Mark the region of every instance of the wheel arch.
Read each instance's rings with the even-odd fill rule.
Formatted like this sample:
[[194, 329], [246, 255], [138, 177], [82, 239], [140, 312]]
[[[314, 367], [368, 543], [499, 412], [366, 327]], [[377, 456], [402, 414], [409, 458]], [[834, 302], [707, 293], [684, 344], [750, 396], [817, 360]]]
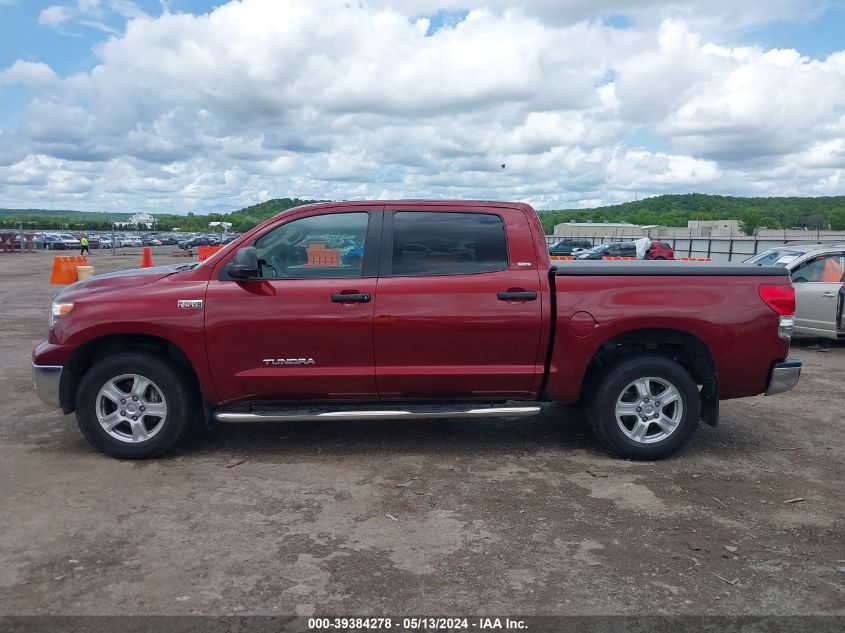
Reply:
[[681, 330], [670, 328], [645, 328], [632, 330], [613, 336], [600, 346], [592, 356], [587, 366], [582, 385], [582, 393], [589, 394], [598, 379], [606, 368], [624, 359], [643, 352], [661, 355], [674, 360], [687, 370], [701, 387], [701, 419], [711, 426], [718, 425], [719, 403], [718, 377], [714, 360], [706, 344], [697, 336]]
[[200, 381], [188, 357], [180, 347], [163, 337], [153, 335], [134, 333], [136, 334], [110, 334], [94, 338], [78, 346], [63, 367], [59, 390], [61, 407], [64, 413], [72, 413], [76, 408], [76, 400], [78, 388], [83, 376], [96, 362], [108, 356], [125, 351], [138, 351], [145, 352], [168, 359], [180, 368], [198, 394], [201, 393]]

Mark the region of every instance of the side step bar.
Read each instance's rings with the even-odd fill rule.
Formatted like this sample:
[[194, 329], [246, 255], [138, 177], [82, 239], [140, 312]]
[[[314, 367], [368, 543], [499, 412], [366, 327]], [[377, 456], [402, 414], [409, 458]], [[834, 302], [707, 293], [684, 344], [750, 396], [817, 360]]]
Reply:
[[340, 420], [389, 420], [504, 417], [529, 417], [541, 412], [540, 406], [508, 406], [510, 407], [452, 408], [411, 408], [392, 410], [327, 410], [287, 409], [248, 411], [215, 411], [214, 416], [217, 421], [223, 423], [266, 422], [294, 422]]

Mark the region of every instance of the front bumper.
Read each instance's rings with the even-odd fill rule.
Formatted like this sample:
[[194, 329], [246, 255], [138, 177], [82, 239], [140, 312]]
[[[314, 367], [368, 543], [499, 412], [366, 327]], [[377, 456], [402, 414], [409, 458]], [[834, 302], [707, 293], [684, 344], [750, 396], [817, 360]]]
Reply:
[[791, 390], [798, 382], [802, 365], [801, 361], [796, 359], [789, 358], [784, 361], [775, 364], [771, 373], [768, 386], [765, 395], [773, 395]]
[[57, 408], [61, 408], [60, 397], [60, 385], [61, 375], [63, 366], [39, 365], [32, 363], [32, 373], [34, 388], [37, 395], [43, 402], [53, 407]]

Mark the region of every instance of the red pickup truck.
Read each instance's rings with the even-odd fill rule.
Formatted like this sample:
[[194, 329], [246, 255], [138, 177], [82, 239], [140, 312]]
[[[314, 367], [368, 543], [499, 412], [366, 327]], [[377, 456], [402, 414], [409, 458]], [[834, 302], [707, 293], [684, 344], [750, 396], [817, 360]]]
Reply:
[[720, 399], [784, 392], [797, 384], [801, 363], [788, 358], [795, 299], [786, 269], [778, 267], [657, 262], [570, 262], [552, 267], [539, 220], [531, 206], [517, 203], [421, 201], [320, 203], [286, 211], [248, 232], [202, 263], [149, 268], [99, 275], [58, 291], [52, 303], [49, 338], [32, 351], [35, 391], [47, 403], [76, 414], [82, 433], [97, 448], [120, 459], [160, 456], [177, 443], [193, 420], [203, 419], [208, 426], [228, 422], [528, 416], [540, 412], [539, 402], [586, 403], [593, 430], [608, 448], [626, 458], [655, 459], [675, 453], [692, 437], [700, 420], [716, 426]]

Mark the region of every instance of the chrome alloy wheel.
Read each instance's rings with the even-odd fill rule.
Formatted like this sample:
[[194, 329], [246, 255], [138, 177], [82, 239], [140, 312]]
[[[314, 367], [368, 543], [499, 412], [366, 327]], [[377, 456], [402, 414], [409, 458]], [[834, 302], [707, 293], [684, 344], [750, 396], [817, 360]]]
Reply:
[[151, 380], [136, 374], [123, 374], [111, 379], [99, 390], [96, 400], [96, 415], [101, 427], [112, 437], [125, 443], [136, 443], [148, 440], [157, 434], [164, 425], [167, 414], [167, 403], [160, 388]]
[[618, 426], [627, 437], [636, 442], [646, 444], [658, 442], [668, 438], [678, 427], [683, 417], [683, 403], [679, 390], [666, 379], [657, 377], [643, 377], [632, 382], [623, 389], [616, 402], [615, 413]]

